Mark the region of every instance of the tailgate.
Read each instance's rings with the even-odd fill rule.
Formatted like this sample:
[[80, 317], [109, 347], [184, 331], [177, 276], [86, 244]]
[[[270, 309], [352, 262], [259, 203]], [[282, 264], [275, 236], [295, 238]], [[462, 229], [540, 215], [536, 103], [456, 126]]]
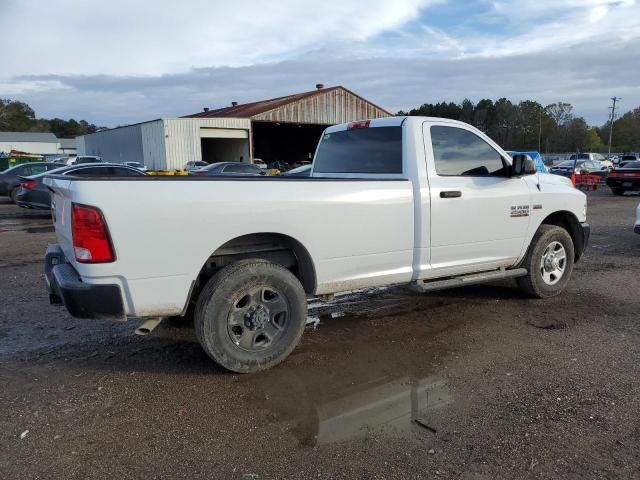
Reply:
[[71, 224], [72, 191], [71, 188], [74, 181], [67, 179], [62, 179], [58, 177], [49, 177], [44, 179], [45, 186], [46, 184], [51, 192], [51, 207], [52, 217], [58, 242], [62, 249], [68, 261], [73, 263], [75, 258], [73, 251], [73, 246]]

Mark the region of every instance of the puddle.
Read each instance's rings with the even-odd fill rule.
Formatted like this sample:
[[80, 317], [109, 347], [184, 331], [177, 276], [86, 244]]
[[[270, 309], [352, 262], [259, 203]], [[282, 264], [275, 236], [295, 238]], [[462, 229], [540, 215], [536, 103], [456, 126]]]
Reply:
[[409, 434], [424, 430], [434, 433], [437, 431], [437, 421], [432, 417], [437, 415], [436, 410], [452, 402], [444, 381], [433, 378], [417, 379], [403, 378], [371, 387], [365, 390], [316, 406], [318, 419], [317, 433], [314, 439], [317, 445], [345, 441], [361, 435], [371, 430], [384, 430], [391, 429], [394, 433]]
[[25, 232], [26, 233], [44, 233], [55, 232], [50, 218], [48, 215], [43, 218], [20, 218], [0, 219], [0, 234], [5, 233]]

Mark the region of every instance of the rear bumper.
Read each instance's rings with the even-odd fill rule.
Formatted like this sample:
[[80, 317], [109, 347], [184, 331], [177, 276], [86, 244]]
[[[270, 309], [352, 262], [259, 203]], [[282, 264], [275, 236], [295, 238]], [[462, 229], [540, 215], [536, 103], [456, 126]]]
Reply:
[[640, 190], [640, 178], [634, 177], [630, 178], [618, 177], [608, 177], [606, 182], [608, 187], [615, 188], [622, 188], [626, 190]]
[[78, 318], [101, 318], [124, 319], [125, 315], [120, 286], [113, 284], [88, 284], [83, 282], [75, 269], [66, 259], [58, 244], [48, 246], [45, 258], [45, 277], [51, 304], [64, 304], [71, 315]]

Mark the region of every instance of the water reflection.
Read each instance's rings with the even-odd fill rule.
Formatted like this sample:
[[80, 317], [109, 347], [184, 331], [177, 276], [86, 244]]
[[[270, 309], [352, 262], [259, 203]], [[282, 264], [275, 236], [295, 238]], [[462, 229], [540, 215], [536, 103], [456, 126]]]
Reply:
[[322, 444], [344, 441], [362, 434], [371, 429], [391, 429], [396, 433], [409, 434], [416, 430], [425, 429], [436, 432], [430, 417], [435, 414], [435, 410], [451, 402], [445, 382], [432, 377], [423, 379], [404, 378], [374, 386], [362, 391], [317, 406], [318, 426], [315, 443]]

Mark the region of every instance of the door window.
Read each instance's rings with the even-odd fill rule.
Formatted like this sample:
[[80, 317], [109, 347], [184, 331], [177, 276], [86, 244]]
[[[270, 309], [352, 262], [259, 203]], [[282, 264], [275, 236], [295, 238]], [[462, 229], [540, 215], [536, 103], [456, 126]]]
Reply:
[[436, 173], [441, 176], [505, 176], [506, 170], [502, 157], [497, 151], [476, 134], [461, 128], [444, 126], [431, 126], [431, 137]]

